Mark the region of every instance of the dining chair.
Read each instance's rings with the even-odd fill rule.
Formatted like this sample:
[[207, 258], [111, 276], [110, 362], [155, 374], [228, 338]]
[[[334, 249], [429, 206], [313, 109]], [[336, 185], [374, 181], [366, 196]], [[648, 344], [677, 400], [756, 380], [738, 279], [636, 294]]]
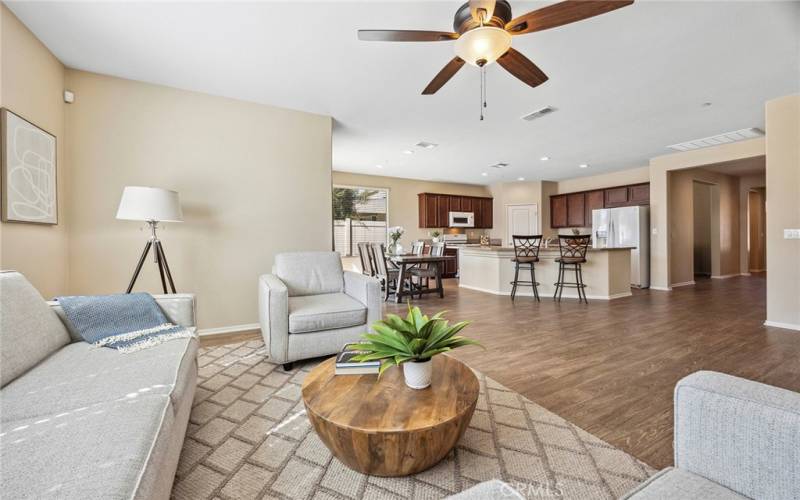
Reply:
[[419, 256], [423, 255], [425, 247], [425, 242], [421, 240], [417, 240], [412, 243], [411, 253]]
[[[577, 288], [579, 301], [583, 301], [588, 303], [585, 292], [585, 285], [583, 282], [581, 265], [587, 262], [586, 256], [591, 239], [591, 235], [558, 235], [559, 241], [560, 258], [555, 261], [559, 263], [558, 280], [555, 284], [554, 300], [560, 301], [564, 287]], [[575, 282], [569, 282], [565, 281], [565, 272], [569, 270], [575, 272]]]
[[388, 300], [389, 296], [398, 286], [399, 270], [388, 268], [385, 252], [385, 248], [383, 243], [373, 243], [369, 245], [375, 267], [375, 276], [381, 283], [384, 294], [384, 301]]
[[370, 255], [369, 244], [368, 242], [358, 242], [357, 245], [359, 256], [363, 274], [369, 276], [375, 276], [375, 271], [372, 264], [372, 260]]
[[[535, 276], [535, 264], [539, 262], [539, 252], [542, 239], [542, 235], [512, 235], [512, 239], [514, 248], [515, 255], [512, 259], [515, 265], [515, 274], [513, 282], [512, 280], [511, 300], [514, 301], [517, 288], [519, 285], [526, 286], [532, 286], [534, 296], [539, 302], [538, 285]], [[531, 277], [531, 281], [519, 280], [519, 271], [522, 270], [530, 270]]]
[[[436, 266], [440, 266], [444, 264], [440, 262], [430, 264], [426, 263], [414, 268], [410, 269], [410, 273], [412, 277], [412, 284], [413, 282], [413, 278], [417, 278], [416, 288], [419, 290], [429, 288], [431, 278], [436, 278]], [[446, 245], [444, 242], [430, 243], [430, 251], [429, 255], [435, 257], [440, 256], [444, 256]], [[422, 294], [420, 292], [419, 297], [421, 298]]]

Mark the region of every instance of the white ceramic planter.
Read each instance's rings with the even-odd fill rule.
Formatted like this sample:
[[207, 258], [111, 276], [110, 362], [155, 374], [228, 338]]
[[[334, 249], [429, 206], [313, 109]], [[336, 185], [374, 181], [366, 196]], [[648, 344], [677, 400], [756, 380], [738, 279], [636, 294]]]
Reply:
[[406, 385], [413, 389], [424, 389], [430, 386], [432, 374], [432, 359], [424, 362], [407, 362], [402, 364]]

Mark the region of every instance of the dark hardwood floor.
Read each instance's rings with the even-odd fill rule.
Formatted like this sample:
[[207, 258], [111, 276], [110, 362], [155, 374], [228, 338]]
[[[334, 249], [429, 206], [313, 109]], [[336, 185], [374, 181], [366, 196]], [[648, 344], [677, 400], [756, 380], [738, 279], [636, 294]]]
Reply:
[[[765, 275], [719, 280], [700, 280], [696, 286], [680, 287], [671, 292], [635, 290], [632, 297], [610, 301], [591, 300], [587, 306], [573, 299], [555, 303], [547, 297], [537, 304], [530, 297], [518, 297], [514, 304], [508, 298], [457, 288], [456, 280], [446, 280], [446, 298], [429, 296], [413, 301], [429, 314], [447, 308], [449, 319], [474, 321], [463, 333], [480, 341], [487, 350], [471, 347], [454, 350], [454, 356], [579, 426], [657, 468], [672, 465], [672, 391], [679, 378], [698, 370], [716, 370], [800, 392], [800, 332], [762, 326], [765, 316]], [[403, 313], [406, 306], [387, 302], [386, 311]]]
[[[454, 355], [510, 388], [651, 465], [659, 468], [672, 464], [673, 388], [679, 379], [697, 370], [716, 370], [800, 392], [800, 332], [762, 326], [766, 315], [765, 274], [721, 280], [701, 280], [694, 286], [678, 288], [671, 292], [635, 290], [633, 297], [608, 301], [590, 301], [588, 305], [565, 299], [559, 304], [545, 297], [540, 304], [527, 297], [519, 297], [513, 304], [509, 298], [456, 288], [455, 280], [448, 284], [445, 299], [429, 297], [414, 301], [427, 312], [449, 309], [449, 319], [474, 321], [463, 333], [480, 341], [487, 350], [472, 347], [455, 350]], [[387, 304], [388, 311], [403, 311], [403, 305]]]

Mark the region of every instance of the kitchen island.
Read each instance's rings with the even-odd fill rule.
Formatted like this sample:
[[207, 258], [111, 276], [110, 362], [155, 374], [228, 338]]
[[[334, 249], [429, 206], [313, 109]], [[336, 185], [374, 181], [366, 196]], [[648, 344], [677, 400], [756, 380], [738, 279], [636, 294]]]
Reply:
[[[459, 287], [501, 295], [510, 295], [512, 286], [510, 282], [514, 279], [515, 264], [511, 259], [515, 256], [513, 247], [487, 246], [467, 246], [459, 248]], [[632, 246], [622, 248], [589, 248], [587, 255], [587, 262], [582, 265], [586, 296], [590, 299], [608, 300], [631, 296], [630, 275], [630, 257]], [[535, 264], [536, 279], [540, 284], [538, 288], [540, 297], [544, 299], [552, 296], [555, 290], [554, 284], [557, 280], [558, 264], [555, 260], [560, 256], [558, 246], [547, 248], [541, 247], [539, 255], [540, 262]], [[533, 296], [531, 286], [518, 286], [516, 296]], [[564, 287], [562, 298], [577, 298], [577, 289]], [[519, 280], [530, 281], [530, 270], [520, 269]], [[566, 271], [566, 281], [574, 281], [574, 272]]]

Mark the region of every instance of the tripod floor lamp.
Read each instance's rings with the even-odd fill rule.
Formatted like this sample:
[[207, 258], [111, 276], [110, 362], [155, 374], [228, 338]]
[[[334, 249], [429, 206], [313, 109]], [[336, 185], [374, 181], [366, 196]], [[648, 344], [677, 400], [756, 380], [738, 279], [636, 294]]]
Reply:
[[143, 221], [148, 223], [150, 230], [150, 237], [146, 243], [126, 292], [131, 293], [147, 256], [152, 248], [154, 261], [158, 266], [163, 292], [168, 294], [167, 285], [167, 279], [172, 293], [177, 293], [161, 242], [156, 235], [159, 222], [183, 222], [183, 217], [177, 192], [159, 188], [132, 186], [128, 186], [124, 189], [116, 217], [117, 219]]

